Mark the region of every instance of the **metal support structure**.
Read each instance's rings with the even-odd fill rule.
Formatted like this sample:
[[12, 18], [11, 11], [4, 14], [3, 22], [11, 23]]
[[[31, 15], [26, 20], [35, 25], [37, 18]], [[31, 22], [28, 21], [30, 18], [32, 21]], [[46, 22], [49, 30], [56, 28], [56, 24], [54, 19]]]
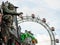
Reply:
[[18, 25], [17, 16], [14, 18], [16, 18], [16, 22], [17, 34], [17, 35], [19, 39], [18, 29]]

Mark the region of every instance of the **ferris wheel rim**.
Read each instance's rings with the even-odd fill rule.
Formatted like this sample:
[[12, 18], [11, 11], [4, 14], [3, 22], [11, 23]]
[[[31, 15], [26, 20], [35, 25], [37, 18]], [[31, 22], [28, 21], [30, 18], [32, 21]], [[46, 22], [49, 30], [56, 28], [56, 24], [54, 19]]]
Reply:
[[[23, 16], [23, 19], [19, 18], [22, 19], [17, 21], [22, 21], [20, 23], [29, 21], [33, 22], [36, 22], [43, 26], [47, 31], [49, 34], [51, 41], [51, 45], [56, 45], [55, 41], [55, 37], [48, 24], [43, 22], [40, 18], [37, 17], [33, 18], [30, 16]], [[40, 23], [37, 21], [42, 21]], [[30, 19], [32, 20], [29, 20]], [[35, 18], [35, 21], [34, 20]]]

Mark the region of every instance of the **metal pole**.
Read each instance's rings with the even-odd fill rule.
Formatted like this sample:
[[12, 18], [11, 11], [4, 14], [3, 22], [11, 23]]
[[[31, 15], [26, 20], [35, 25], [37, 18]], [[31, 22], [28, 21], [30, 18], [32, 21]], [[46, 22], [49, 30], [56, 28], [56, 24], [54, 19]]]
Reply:
[[[19, 29], [21, 33], [21, 27], [19, 26], [18, 28], [18, 23], [17, 16], [15, 16], [15, 20], [17, 32], [17, 36], [19, 41], [19, 45], [21, 45], [20, 37], [19, 33]], [[15, 10], [16, 12], [16, 9]]]
[[[20, 26], [18, 27], [18, 21], [17, 21], [17, 16], [16, 16], [16, 28], [17, 28], [17, 35], [19, 40], [20, 35], [21, 34], [21, 27]], [[20, 30], [20, 31], [19, 30]], [[19, 33], [20, 32], [20, 33]]]

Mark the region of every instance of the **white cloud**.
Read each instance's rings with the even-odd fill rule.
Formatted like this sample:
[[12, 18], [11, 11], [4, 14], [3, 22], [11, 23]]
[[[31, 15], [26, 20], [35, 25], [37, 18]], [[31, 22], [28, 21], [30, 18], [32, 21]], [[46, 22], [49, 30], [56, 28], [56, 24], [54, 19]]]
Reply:
[[49, 7], [54, 8], [60, 8], [60, 0], [44, 0], [47, 4]]
[[41, 7], [41, 4], [44, 8], [46, 6], [50, 8], [57, 9], [55, 8], [60, 8], [60, 0], [27, 0], [36, 4], [40, 7]]
[[48, 45], [49, 44], [50, 45], [51, 41], [50, 43], [50, 37], [44, 34], [40, 35], [37, 35], [36, 37], [38, 41], [39, 42], [35, 45]]
[[[55, 8], [60, 8], [60, 0], [42, 0], [40, 1], [44, 3], [41, 4], [44, 4], [48, 6], [50, 8], [57, 9]], [[40, 0], [36, 0], [38, 1]]]

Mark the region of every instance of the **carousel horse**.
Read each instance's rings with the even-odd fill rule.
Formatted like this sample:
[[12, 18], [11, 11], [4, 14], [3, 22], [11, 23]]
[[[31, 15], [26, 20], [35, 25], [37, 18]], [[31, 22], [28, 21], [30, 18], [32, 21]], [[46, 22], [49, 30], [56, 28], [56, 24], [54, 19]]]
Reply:
[[11, 29], [15, 27], [11, 26], [13, 25], [13, 16], [17, 15], [16, 16], [23, 14], [22, 12], [18, 13], [15, 11], [15, 9], [16, 7], [12, 4], [8, 2], [4, 2], [6, 3], [2, 2], [1, 8], [0, 11], [2, 9], [1, 13], [2, 12], [3, 13], [2, 20], [2, 25], [0, 22], [1, 26], [2, 34], [4, 38], [5, 41], [3, 42], [7, 43], [7, 42], [10, 37], [10, 30], [13, 30]]

